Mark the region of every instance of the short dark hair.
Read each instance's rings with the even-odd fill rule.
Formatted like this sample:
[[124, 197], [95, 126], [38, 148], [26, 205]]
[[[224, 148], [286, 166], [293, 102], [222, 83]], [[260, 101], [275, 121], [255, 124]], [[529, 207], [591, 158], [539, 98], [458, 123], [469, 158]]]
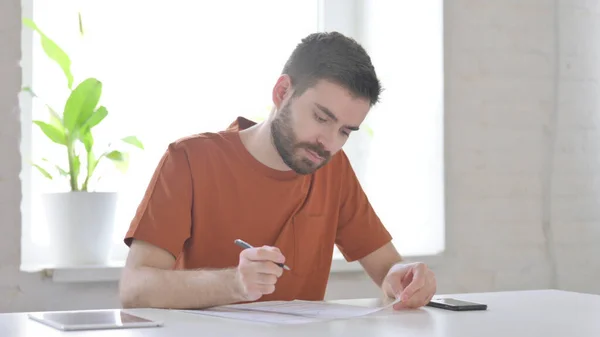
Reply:
[[356, 96], [368, 99], [372, 107], [377, 103], [382, 89], [369, 55], [357, 41], [338, 32], [320, 32], [311, 34], [301, 40], [294, 50], [284, 66], [282, 73], [290, 76], [294, 92], [293, 96], [298, 96], [311, 87], [319, 80], [328, 80], [344, 87]]

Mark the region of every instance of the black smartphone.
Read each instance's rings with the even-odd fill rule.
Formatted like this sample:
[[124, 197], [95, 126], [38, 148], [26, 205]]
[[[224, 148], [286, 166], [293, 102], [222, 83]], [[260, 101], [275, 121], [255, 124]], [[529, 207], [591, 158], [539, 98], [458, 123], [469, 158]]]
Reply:
[[452, 298], [434, 298], [426, 305], [428, 306], [443, 309], [457, 311], [463, 311], [486, 310], [488, 305], [479, 303], [465, 301]]

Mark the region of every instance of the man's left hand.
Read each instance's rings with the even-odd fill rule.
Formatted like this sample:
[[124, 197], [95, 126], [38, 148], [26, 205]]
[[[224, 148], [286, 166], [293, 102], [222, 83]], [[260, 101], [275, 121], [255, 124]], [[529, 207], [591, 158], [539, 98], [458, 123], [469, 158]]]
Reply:
[[424, 263], [410, 263], [408, 264], [397, 264], [392, 267], [384, 279], [382, 284], [382, 288], [387, 296], [402, 300], [394, 305], [394, 309], [413, 308], [418, 308], [427, 304], [435, 294], [437, 286], [434, 274]]

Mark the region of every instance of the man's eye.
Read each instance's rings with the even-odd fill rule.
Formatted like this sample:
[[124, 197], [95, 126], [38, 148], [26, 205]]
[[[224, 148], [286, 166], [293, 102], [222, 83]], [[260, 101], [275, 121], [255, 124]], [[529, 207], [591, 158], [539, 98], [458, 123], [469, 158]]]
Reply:
[[317, 121], [321, 122], [325, 122], [326, 120], [326, 119], [321, 117], [317, 114], [315, 112], [314, 116]]

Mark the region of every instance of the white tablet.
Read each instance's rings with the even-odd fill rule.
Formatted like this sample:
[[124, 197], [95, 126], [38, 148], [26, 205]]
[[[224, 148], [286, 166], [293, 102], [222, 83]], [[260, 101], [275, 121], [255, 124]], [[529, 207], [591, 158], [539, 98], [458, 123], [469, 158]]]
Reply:
[[158, 327], [163, 325], [163, 322], [150, 320], [125, 312], [120, 309], [111, 309], [109, 310], [99, 310], [67, 311], [41, 312], [28, 314], [29, 318], [57, 329], [66, 331], [71, 330], [86, 330], [109, 329], [139, 328], [146, 327]]

